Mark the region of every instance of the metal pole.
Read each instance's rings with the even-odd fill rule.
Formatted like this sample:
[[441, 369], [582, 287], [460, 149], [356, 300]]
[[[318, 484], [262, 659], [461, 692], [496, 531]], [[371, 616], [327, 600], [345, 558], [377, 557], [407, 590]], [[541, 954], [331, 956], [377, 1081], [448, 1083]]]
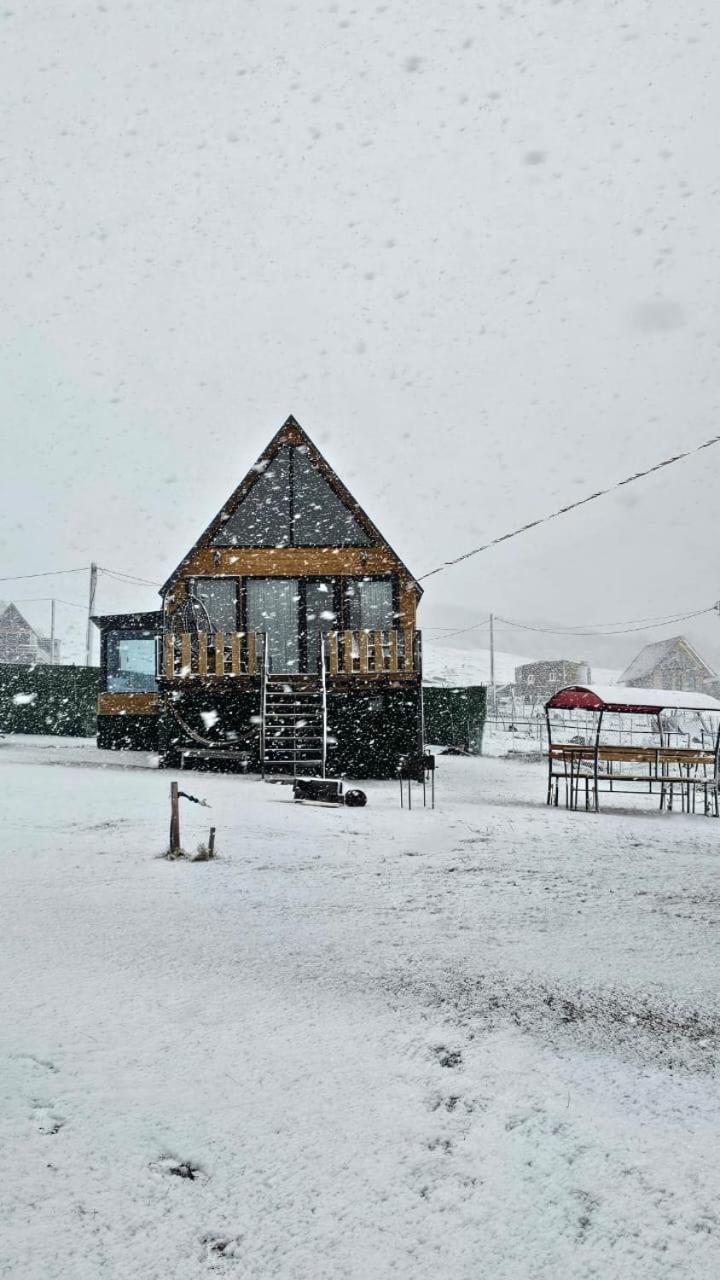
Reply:
[[496, 719], [497, 713], [495, 677], [495, 657], [494, 634], [494, 616], [491, 612], [489, 622], [490, 654], [490, 673], [491, 695], [491, 703], [493, 711], [493, 715]]
[[53, 597], [51, 600], [51, 614], [50, 637], [50, 664], [55, 666], [55, 633], [56, 611], [56, 602]]
[[89, 590], [88, 615], [86, 634], [86, 659], [85, 663], [86, 667], [91, 666], [92, 660], [93, 625], [91, 619], [95, 606], [95, 601], [97, 582], [97, 573], [98, 571], [96, 563], [91, 563], [90, 569]]

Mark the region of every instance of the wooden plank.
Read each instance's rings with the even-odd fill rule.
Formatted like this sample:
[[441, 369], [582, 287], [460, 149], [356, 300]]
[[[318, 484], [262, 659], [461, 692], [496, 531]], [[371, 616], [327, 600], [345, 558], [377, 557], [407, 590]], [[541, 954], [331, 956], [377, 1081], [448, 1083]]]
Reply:
[[413, 640], [414, 632], [412, 627], [408, 627], [404, 629], [404, 654], [403, 669], [409, 671], [413, 671]]
[[191, 638], [189, 633], [182, 633], [181, 638], [181, 675], [184, 677], [191, 674]]
[[247, 634], [247, 671], [249, 675], [255, 675], [257, 671], [257, 635], [254, 631]]
[[389, 634], [389, 671], [395, 674], [398, 670], [398, 635], [396, 630], [392, 630]]
[[215, 675], [224, 676], [224, 638], [223, 633], [215, 633], [214, 639], [215, 649]]
[[175, 673], [174, 669], [175, 649], [175, 638], [172, 633], [167, 632], [164, 637], [164, 656], [163, 669], [166, 677], [172, 677]]
[[343, 631], [343, 660], [344, 670], [346, 674], [353, 674], [353, 631]]
[[206, 632], [200, 632], [198, 636], [198, 676], [206, 676], [208, 668], [208, 637]]
[[241, 634], [236, 632], [231, 634], [231, 671], [233, 676], [239, 676], [241, 672]]
[[335, 677], [338, 673], [338, 633], [334, 631], [327, 634], [327, 648], [329, 664], [329, 674]]
[[359, 674], [366, 674], [369, 669], [369, 632], [362, 629], [359, 633], [358, 645], [359, 651]]
[[377, 629], [373, 634], [373, 661], [374, 669], [376, 672], [384, 670], [383, 632]]
[[415, 628], [416, 624], [416, 615], [417, 597], [414, 589], [405, 582], [402, 582], [399, 594], [399, 620], [400, 630], [408, 627]]
[[[182, 579], [198, 576], [209, 577], [235, 577], [254, 576], [273, 577], [318, 576], [322, 577], [349, 576], [361, 577], [366, 575], [391, 573], [403, 569], [399, 561], [385, 547], [343, 548], [320, 547], [316, 548], [288, 547], [284, 548], [242, 548], [196, 549], [183, 566], [179, 575]], [[405, 588], [401, 593], [401, 608], [414, 606], [415, 595], [412, 589]], [[410, 622], [409, 616], [404, 620]]]
[[157, 714], [159, 701], [157, 693], [113, 693], [103, 692], [98, 695], [97, 709], [98, 715], [152, 715]]

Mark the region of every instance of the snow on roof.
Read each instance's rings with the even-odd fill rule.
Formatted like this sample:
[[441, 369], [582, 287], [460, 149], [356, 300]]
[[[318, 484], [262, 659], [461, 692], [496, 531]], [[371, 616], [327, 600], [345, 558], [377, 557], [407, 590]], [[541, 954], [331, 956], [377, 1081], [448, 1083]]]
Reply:
[[618, 712], [643, 711], [651, 712], [666, 709], [720, 712], [720, 701], [706, 694], [686, 691], [607, 685], [575, 685], [558, 691], [547, 703], [546, 707], [563, 709], [582, 708], [593, 710], [608, 710]]
[[668, 657], [679, 643], [684, 644], [712, 676], [716, 674], [702, 658], [696, 652], [684, 636], [676, 636], [668, 639], [650, 643], [644, 646], [623, 672], [620, 678], [621, 682], [631, 682], [652, 674], [656, 667], [664, 658]]

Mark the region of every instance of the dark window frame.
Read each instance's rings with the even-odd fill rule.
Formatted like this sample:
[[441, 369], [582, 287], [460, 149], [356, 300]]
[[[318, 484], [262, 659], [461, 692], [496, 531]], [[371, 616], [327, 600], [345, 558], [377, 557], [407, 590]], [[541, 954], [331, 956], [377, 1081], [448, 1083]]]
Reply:
[[108, 685], [109, 675], [108, 658], [109, 638], [119, 633], [126, 639], [151, 640], [154, 642], [155, 658], [155, 689], [151, 691], [136, 691], [140, 692], [153, 692], [157, 691], [160, 673], [159, 668], [159, 654], [160, 630], [148, 628], [139, 629], [129, 626], [104, 626], [101, 632], [100, 655], [100, 663], [101, 689], [105, 692], [115, 693], [122, 697], [134, 691], [127, 691], [109, 690]]
[[243, 588], [240, 598], [242, 611], [239, 616], [239, 630], [248, 632], [247, 607], [247, 596], [243, 585], [252, 578], [267, 581], [297, 581], [299, 589], [298, 614], [299, 648], [298, 673], [308, 673], [308, 656], [307, 583], [325, 583], [332, 586], [332, 609], [336, 617], [336, 625], [332, 629], [340, 632], [354, 629], [345, 625], [345, 590], [348, 584], [363, 581], [391, 581], [394, 630], [401, 630], [400, 619], [400, 592], [399, 577], [397, 573], [381, 574], [349, 575], [333, 574], [285, 575], [270, 575], [266, 574], [246, 575], [242, 578]]

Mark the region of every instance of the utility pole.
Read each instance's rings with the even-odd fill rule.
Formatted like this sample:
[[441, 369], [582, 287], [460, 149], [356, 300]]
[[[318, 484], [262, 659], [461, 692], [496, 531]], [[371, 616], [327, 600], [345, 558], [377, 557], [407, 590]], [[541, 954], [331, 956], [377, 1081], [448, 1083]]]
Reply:
[[55, 599], [51, 598], [51, 613], [50, 636], [50, 661], [51, 665], [55, 665], [55, 657], [56, 603]]
[[92, 656], [92, 642], [93, 636], [91, 619], [95, 606], [95, 600], [97, 581], [97, 565], [93, 562], [90, 567], [89, 591], [88, 614], [86, 636], [86, 659], [85, 663], [86, 667], [91, 666]]
[[494, 621], [494, 616], [491, 612], [489, 622], [490, 654], [490, 670], [491, 702], [493, 717], [497, 715], [496, 696], [495, 671]]

